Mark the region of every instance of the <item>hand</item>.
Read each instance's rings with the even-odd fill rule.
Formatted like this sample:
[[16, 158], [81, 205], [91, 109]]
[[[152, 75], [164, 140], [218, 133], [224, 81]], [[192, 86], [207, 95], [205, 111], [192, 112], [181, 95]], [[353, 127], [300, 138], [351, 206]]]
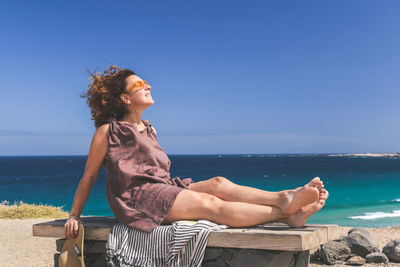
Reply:
[[66, 239], [72, 238], [76, 238], [78, 236], [79, 232], [79, 223], [81, 223], [80, 220], [73, 218], [69, 218], [65, 224], [64, 227], [64, 235]]

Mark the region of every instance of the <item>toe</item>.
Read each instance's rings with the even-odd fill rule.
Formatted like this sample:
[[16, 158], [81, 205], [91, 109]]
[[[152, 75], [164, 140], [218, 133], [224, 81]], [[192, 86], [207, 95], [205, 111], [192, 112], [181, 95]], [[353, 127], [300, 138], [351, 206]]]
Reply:
[[323, 191], [321, 191], [320, 198], [326, 200], [327, 199], [329, 194], [327, 190], [323, 189]]
[[319, 177], [316, 177], [312, 179], [309, 183], [309, 185], [313, 187], [317, 187], [321, 186], [322, 182]]

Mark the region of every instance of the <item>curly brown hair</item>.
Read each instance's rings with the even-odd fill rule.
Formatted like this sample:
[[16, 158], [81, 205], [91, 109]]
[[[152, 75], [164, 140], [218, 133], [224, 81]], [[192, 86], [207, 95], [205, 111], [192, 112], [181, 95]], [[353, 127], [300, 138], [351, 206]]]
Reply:
[[120, 120], [126, 111], [125, 105], [120, 98], [121, 94], [126, 92], [126, 78], [131, 75], [137, 75], [134, 71], [127, 69], [121, 69], [115, 65], [111, 65], [102, 73], [98, 72], [92, 73], [88, 70], [90, 77], [90, 82], [87, 92], [81, 95], [82, 98], [87, 98], [86, 102], [91, 110], [91, 117], [95, 124], [96, 128], [114, 119]]

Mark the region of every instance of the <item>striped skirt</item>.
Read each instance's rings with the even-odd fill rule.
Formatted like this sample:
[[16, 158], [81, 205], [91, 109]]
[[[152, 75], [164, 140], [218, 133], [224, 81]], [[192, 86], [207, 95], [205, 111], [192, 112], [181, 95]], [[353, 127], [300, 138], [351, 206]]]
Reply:
[[195, 222], [185, 221], [180, 221], [176, 222], [171, 225], [162, 225], [157, 227], [150, 233], [144, 232], [127, 226], [121, 223], [114, 225], [109, 234], [106, 246], [106, 261], [108, 266], [119, 266], [123, 267], [128, 266], [169, 266], [173, 267], [192, 266], [200, 266], [205, 252], [209, 233], [213, 230], [227, 228], [227, 225], [219, 225], [209, 221], [204, 220], [200, 220]]

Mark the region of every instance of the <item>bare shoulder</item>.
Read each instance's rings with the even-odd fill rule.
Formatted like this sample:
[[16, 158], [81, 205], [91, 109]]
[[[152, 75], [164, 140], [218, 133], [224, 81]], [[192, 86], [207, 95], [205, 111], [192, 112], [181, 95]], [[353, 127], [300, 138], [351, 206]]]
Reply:
[[104, 124], [100, 126], [99, 126], [95, 132], [93, 136], [93, 142], [96, 143], [102, 143], [107, 142], [108, 131], [109, 129], [109, 124]]
[[102, 135], [106, 135], [108, 131], [109, 127], [109, 124], [105, 123], [107, 124], [104, 124], [98, 127], [95, 133], [96, 134]]

